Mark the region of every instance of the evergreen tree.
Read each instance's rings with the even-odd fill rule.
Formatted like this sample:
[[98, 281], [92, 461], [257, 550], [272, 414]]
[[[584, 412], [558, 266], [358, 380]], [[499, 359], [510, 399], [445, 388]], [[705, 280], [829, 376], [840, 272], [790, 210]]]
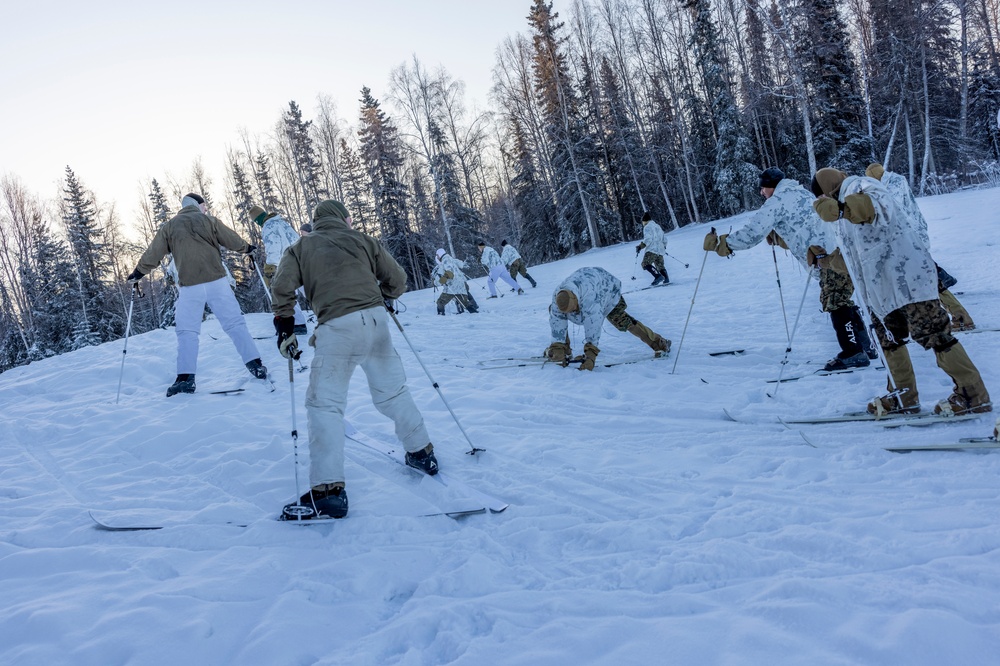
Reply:
[[296, 102], [290, 101], [289, 110], [284, 113], [282, 118], [284, 131], [288, 139], [299, 185], [305, 202], [307, 215], [311, 219], [316, 205], [328, 195], [322, 176], [321, 162], [317, 153], [310, 130], [313, 121], [305, 121]]
[[343, 202], [350, 212], [356, 229], [370, 235], [378, 235], [379, 231], [371, 198], [371, 191], [370, 182], [363, 163], [355, 150], [349, 145], [345, 139], [341, 139], [340, 148], [338, 152], [338, 164], [344, 195]]
[[279, 201], [275, 193], [275, 189], [272, 180], [270, 162], [268, 156], [262, 151], [258, 151], [254, 160], [254, 178], [257, 192], [256, 193], [260, 201], [260, 205], [268, 211], [274, 211], [279, 209], [280, 205]]
[[754, 166], [752, 146], [745, 131], [724, 67], [724, 49], [708, 0], [681, 0], [682, 6], [691, 12], [692, 30], [690, 42], [694, 49], [709, 106], [709, 120], [713, 125], [715, 142], [712, 184], [717, 193], [720, 211], [724, 215], [732, 215], [749, 207], [751, 194], [756, 192], [759, 169]]
[[375, 214], [379, 225], [381, 241], [404, 269], [413, 285], [419, 288], [426, 282], [425, 272], [418, 261], [416, 247], [410, 233], [407, 207], [409, 194], [402, 178], [403, 164], [403, 145], [399, 137], [397, 128], [380, 107], [380, 103], [372, 96], [369, 88], [364, 87], [361, 92], [360, 126], [358, 132], [361, 149], [361, 157], [367, 172], [371, 188]]
[[62, 211], [62, 219], [68, 239], [76, 274], [76, 283], [79, 300], [76, 308], [71, 342], [73, 350], [90, 344], [97, 344], [102, 341], [102, 331], [106, 331], [105, 320], [110, 313], [106, 311], [105, 289], [102, 278], [108, 267], [102, 256], [101, 232], [96, 216], [96, 209], [91, 196], [84, 189], [71, 168], [67, 166]]

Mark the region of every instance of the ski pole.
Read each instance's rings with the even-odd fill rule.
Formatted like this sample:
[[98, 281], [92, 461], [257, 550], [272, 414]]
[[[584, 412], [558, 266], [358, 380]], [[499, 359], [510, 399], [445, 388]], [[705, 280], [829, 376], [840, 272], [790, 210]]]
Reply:
[[788, 346], [786, 349], [782, 362], [776, 386], [773, 393], [767, 393], [768, 397], [774, 398], [781, 384], [781, 379], [788, 361], [788, 356], [792, 349], [791, 344], [792, 340], [797, 329], [800, 317], [809, 288], [812, 276], [815, 270], [815, 265], [809, 269], [807, 277], [806, 285], [802, 295], [794, 323], [789, 336]]
[[779, 292], [779, 300], [780, 302], [786, 330], [786, 339], [790, 348], [791, 343], [791, 339], [783, 296], [780, 280], [780, 275], [774, 246], [772, 244], [772, 255], [773, 257], [777, 283]]
[[669, 257], [673, 259], [679, 263], [683, 264], [685, 268], [689, 268], [689, 264], [682, 261], [665, 252], [664, 254]]
[[397, 317], [395, 311], [389, 308], [388, 303], [386, 303], [387, 310], [428, 378], [435, 389], [469, 444], [470, 448], [466, 453], [472, 455], [485, 450], [472, 444], [470, 437], [462, 425], [446, 399], [439, 386], [432, 376], [420, 357], [416, 349], [410, 340]]
[[301, 497], [299, 477], [298, 440], [294, 386], [294, 374], [293, 359], [291, 354], [288, 359], [288, 369], [290, 389], [291, 415], [292, 426], [291, 435], [293, 442], [295, 477], [295, 486], [296, 502], [294, 506], [286, 507], [284, 511], [286, 516], [291, 516], [298, 520], [311, 518], [315, 513], [313, 508], [301, 504]]
[[[691, 301], [688, 313], [677, 350], [674, 363], [670, 374], [674, 374], [679, 358], [680, 353], [693, 308], [695, 303], [695, 299], [700, 283], [709, 252], [710, 251], [706, 250], [704, 256], [702, 264]], [[713, 226], [710, 232], [715, 235], [716, 231]]]
[[637, 252], [636, 255], [631, 280], [635, 281], [637, 279], [636, 276], [639, 258], [639, 252]]
[[[879, 339], [873, 316], [867, 305], [866, 300], [861, 288], [856, 288], [855, 292], [860, 303], [860, 308], [863, 310], [867, 325], [869, 329], [871, 338], [877, 346], [879, 357], [883, 364], [886, 370], [887, 380], [887, 386], [892, 394], [896, 397], [897, 404], [900, 409], [903, 409], [902, 396], [900, 390], [897, 385], [894, 378], [884, 350]], [[891, 332], [885, 327], [885, 333], [891, 342], [895, 342]], [[855, 285], [864, 285], [863, 281], [859, 280]], [[852, 274], [851, 278], [854, 279]]]
[[139, 289], [138, 282], [135, 282], [130, 292], [130, 299], [127, 317], [127, 321], [123, 349], [123, 353], [117, 392], [116, 397], [116, 406], [119, 402], [121, 386], [122, 386], [125, 360], [127, 353], [127, 344], [130, 333], [130, 329], [134, 303], [134, 294], [138, 292], [141, 299], [142, 293]]

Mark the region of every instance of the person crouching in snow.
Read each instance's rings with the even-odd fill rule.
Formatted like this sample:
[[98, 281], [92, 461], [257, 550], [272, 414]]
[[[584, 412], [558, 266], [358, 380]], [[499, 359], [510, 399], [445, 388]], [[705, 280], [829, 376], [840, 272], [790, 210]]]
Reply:
[[441, 286], [442, 292], [436, 302], [437, 314], [445, 316], [445, 306], [453, 299], [457, 301], [460, 306], [471, 313], [478, 313], [478, 306], [468, 293], [467, 286], [467, 278], [462, 270], [465, 266], [464, 262], [451, 257], [443, 248], [439, 248], [436, 253], [436, 265], [432, 273], [434, 283]]
[[890, 372], [889, 394], [875, 399], [867, 407], [872, 414], [920, 412], [920, 406], [914, 370], [906, 346], [906, 338], [910, 336], [925, 349], [933, 350], [937, 364], [954, 382], [954, 392], [935, 406], [935, 413], [960, 414], [992, 411], [990, 398], [979, 372], [962, 345], [951, 333], [950, 320], [938, 297], [936, 268], [924, 241], [893, 196], [878, 180], [868, 177], [848, 176], [843, 172], [829, 167], [817, 171], [813, 179], [814, 209], [825, 222], [836, 223], [839, 243], [854, 284], [871, 313], [874, 326]]
[[[565, 366], [572, 361], [581, 360], [580, 370], [593, 370], [599, 350], [598, 345], [605, 317], [620, 331], [626, 331], [637, 337], [654, 350], [656, 357], [669, 353], [671, 342], [653, 331], [627, 313], [627, 305], [621, 294], [621, 282], [606, 270], [596, 267], [585, 267], [574, 272], [556, 288], [549, 309], [549, 321], [553, 341], [545, 351], [544, 356]], [[584, 354], [578, 359], [573, 359], [568, 336], [568, 321], [584, 327]]]

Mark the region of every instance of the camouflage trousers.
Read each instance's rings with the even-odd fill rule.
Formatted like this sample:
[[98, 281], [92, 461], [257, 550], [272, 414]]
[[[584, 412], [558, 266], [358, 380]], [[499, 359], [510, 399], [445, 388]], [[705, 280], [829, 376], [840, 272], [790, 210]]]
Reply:
[[664, 263], [664, 259], [662, 255], [648, 251], [646, 251], [641, 264], [642, 269], [646, 270], [648, 266], [653, 266], [659, 273], [666, 274]]
[[854, 291], [853, 284], [849, 275], [842, 274], [830, 269], [821, 268], [819, 277], [820, 287], [820, 302], [824, 312], [832, 312], [843, 307], [851, 307], [855, 305], [851, 297]]
[[881, 347], [886, 350], [895, 350], [904, 344], [909, 336], [924, 349], [946, 350], [957, 341], [952, 335], [949, 315], [938, 299], [908, 304], [891, 312], [882, 321], [873, 315], [873, 322]]
[[511, 278], [516, 280], [517, 276], [519, 275], [527, 277], [528, 275], [524, 261], [520, 258], [513, 261], [509, 267], [509, 271]]
[[441, 293], [436, 302], [438, 310], [443, 311], [446, 305], [453, 300], [457, 300], [461, 307], [467, 310], [471, 310], [470, 304], [467, 295], [461, 294]]
[[607, 319], [614, 325], [617, 330], [625, 332], [638, 321], [626, 312], [626, 302], [621, 296], [618, 303], [607, 316]]

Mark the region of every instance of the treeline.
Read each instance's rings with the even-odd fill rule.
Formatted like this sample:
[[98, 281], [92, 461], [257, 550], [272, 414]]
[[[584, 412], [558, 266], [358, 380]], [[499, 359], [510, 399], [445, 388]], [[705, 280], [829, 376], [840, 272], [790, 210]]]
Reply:
[[[427, 286], [436, 247], [477, 264], [476, 241], [509, 239], [532, 264], [637, 237], [646, 209], [668, 230], [759, 206], [757, 173], [772, 164], [804, 182], [822, 165], [859, 173], [873, 160], [907, 176], [917, 193], [938, 193], [966, 186], [1000, 185], [1000, 34], [1000, 0], [782, 0], [574, 0], [567, 19], [559, 18], [549, 2], [526, 2], [527, 31], [500, 44], [489, 112], [470, 111], [462, 84], [442, 69], [430, 71], [416, 58], [391, 71], [384, 101], [364, 87], [353, 122], [342, 119], [329, 97], [321, 96], [309, 119], [294, 100], [267, 134], [241, 134], [241, 142], [226, 151], [224, 182], [216, 188], [198, 161], [184, 178], [152, 181], [130, 226], [140, 231], [137, 243], [126, 243], [115, 205], [101, 205], [68, 167], [61, 200], [54, 206], [25, 191], [14, 175], [3, 178], [0, 212], [0, 370], [123, 335], [130, 294], [123, 281], [139, 253], [187, 190], [203, 192], [213, 212], [254, 243], [260, 231], [245, 215], [255, 203], [283, 213], [295, 225], [309, 220], [317, 203], [327, 197], [345, 201], [358, 228], [380, 238], [406, 270], [413, 289]], [[173, 289], [157, 270], [133, 308], [134, 332], [172, 324]], [[265, 311], [268, 303], [255, 274], [235, 256], [224, 256], [245, 311]]]

